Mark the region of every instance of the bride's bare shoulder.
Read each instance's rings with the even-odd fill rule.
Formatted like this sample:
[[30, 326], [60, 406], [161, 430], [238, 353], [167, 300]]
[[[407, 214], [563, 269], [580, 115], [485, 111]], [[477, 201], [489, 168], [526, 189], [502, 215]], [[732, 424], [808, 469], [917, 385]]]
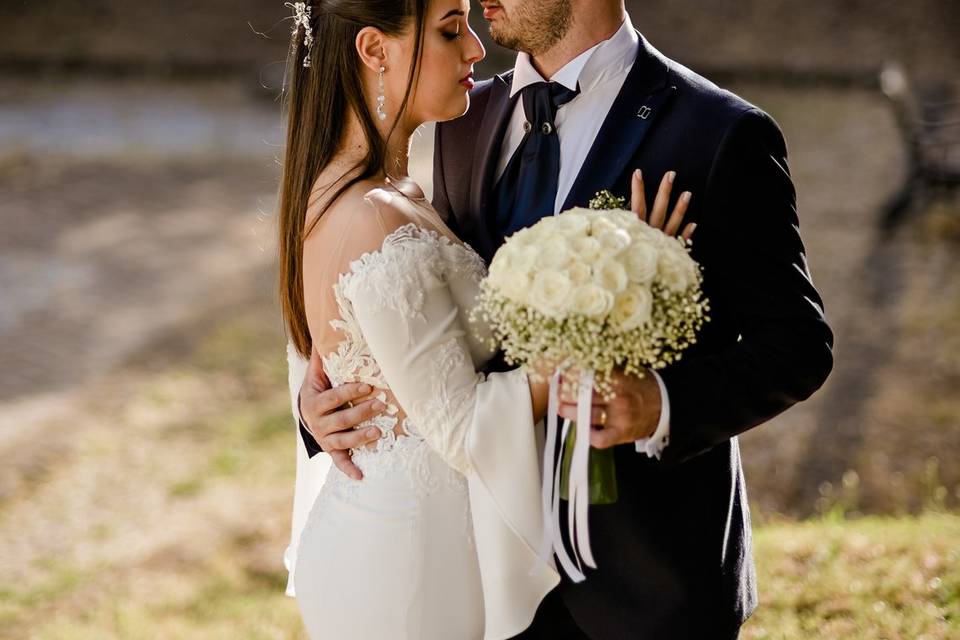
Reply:
[[320, 216], [317, 226], [342, 228], [348, 226], [359, 232], [370, 232], [380, 229], [387, 234], [399, 227], [412, 221], [409, 209], [404, 206], [403, 198], [399, 196], [381, 182], [370, 180], [365, 180], [353, 184], [323, 210], [323, 202], [311, 202], [307, 213], [308, 225], [311, 218]]
[[[365, 253], [380, 248], [385, 238], [397, 229], [416, 220], [411, 217], [409, 208], [404, 206], [403, 198], [381, 182], [366, 180], [353, 184], [324, 208], [321, 200], [312, 201], [307, 212], [307, 227], [310, 231], [304, 241], [304, 256], [309, 261], [313, 255], [316, 259], [332, 258], [341, 262], [356, 258]], [[315, 220], [315, 227], [309, 229]]]

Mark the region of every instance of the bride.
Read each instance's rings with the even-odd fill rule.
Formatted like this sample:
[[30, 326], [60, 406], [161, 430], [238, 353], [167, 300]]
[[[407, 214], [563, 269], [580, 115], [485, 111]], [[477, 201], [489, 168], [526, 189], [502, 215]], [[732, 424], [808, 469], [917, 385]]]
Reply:
[[[279, 214], [281, 302], [291, 342], [303, 359], [318, 351], [332, 385], [363, 381], [386, 410], [364, 426], [376, 426], [381, 437], [352, 456], [365, 478], [358, 482], [336, 471], [330, 473], [307, 518], [301, 534], [294, 572], [295, 594], [310, 638], [472, 639], [515, 636], [529, 623], [541, 599], [559, 581], [554, 567], [538, 562], [533, 550], [539, 538], [537, 455], [534, 426], [546, 411], [546, 390], [519, 371], [485, 377], [477, 372], [492, 356], [488, 333], [466, 318], [486, 269], [478, 255], [459, 241], [406, 174], [411, 133], [424, 122], [453, 119], [466, 112], [473, 66], [486, 52], [467, 24], [467, 0], [332, 0], [299, 7], [288, 90], [289, 127]], [[480, 478], [472, 457], [504, 456], [502, 463], [510, 466], [510, 493], [501, 490], [506, 478]], [[474, 453], [474, 446], [498, 449]]]
[[360, 426], [379, 435], [371, 444], [354, 450], [353, 461], [364, 475], [358, 481], [333, 468], [304, 520], [291, 573], [300, 611], [310, 638], [451, 640], [513, 637], [529, 625], [542, 599], [560, 580], [554, 567], [536, 557], [542, 534], [538, 448], [535, 425], [545, 415], [547, 390], [520, 370], [484, 375], [479, 372], [492, 357], [489, 329], [468, 319], [486, 269], [480, 256], [460, 241], [407, 175], [410, 137], [421, 123], [454, 119], [467, 111], [473, 66], [486, 52], [468, 23], [468, 0], [328, 0], [293, 4], [296, 22], [288, 82], [289, 118], [279, 216], [280, 300], [294, 355], [307, 361], [316, 352], [332, 385], [369, 384], [369, 403], [380, 413]]

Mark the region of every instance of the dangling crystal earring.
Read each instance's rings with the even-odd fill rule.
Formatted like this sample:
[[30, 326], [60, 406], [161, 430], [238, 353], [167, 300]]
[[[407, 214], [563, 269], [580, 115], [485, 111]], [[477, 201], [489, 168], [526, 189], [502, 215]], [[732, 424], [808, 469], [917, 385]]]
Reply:
[[384, 77], [385, 67], [380, 65], [379, 72], [378, 86], [377, 107], [377, 115], [379, 120], [383, 121], [386, 119], [387, 115], [384, 110], [384, 106], [386, 99], [385, 92]]

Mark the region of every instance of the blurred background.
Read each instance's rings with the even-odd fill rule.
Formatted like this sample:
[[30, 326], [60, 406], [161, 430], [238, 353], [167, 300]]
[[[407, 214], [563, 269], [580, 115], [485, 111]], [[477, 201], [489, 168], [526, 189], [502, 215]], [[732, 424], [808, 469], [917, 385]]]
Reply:
[[[278, 98], [290, 29], [289, 12], [280, 1], [4, 0], [0, 5], [0, 638], [303, 638], [294, 600], [285, 597], [282, 555], [288, 537], [296, 443], [286, 386], [285, 340], [275, 295], [274, 209], [284, 127]], [[744, 630], [745, 638], [960, 639], [960, 197], [960, 6], [955, 0], [875, 1], [725, 0], [640, 0], [627, 3], [634, 23], [658, 49], [773, 114], [786, 134], [808, 261], [836, 335], [835, 370], [817, 395], [741, 438], [757, 543], [761, 606]], [[510, 68], [514, 54], [491, 45], [478, 11], [473, 22], [489, 48], [478, 78]], [[416, 142], [413, 172], [429, 191], [432, 133], [427, 126]]]

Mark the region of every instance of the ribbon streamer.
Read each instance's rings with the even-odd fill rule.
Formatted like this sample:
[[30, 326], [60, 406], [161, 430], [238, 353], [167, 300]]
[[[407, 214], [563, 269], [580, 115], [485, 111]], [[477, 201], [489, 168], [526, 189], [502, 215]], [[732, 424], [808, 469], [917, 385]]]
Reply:
[[[542, 501], [543, 535], [539, 556], [539, 562], [547, 563], [554, 552], [561, 566], [570, 579], [577, 583], [585, 580], [581, 562], [592, 568], [596, 566], [590, 543], [588, 518], [589, 502], [589, 442], [594, 374], [592, 370], [582, 371], [578, 392], [576, 437], [569, 474], [568, 535], [574, 553], [572, 559], [562, 540], [559, 509], [561, 464], [556, 461], [557, 452], [559, 412], [559, 384], [563, 366], [551, 375], [548, 398], [547, 427], [543, 464], [541, 497]], [[571, 422], [565, 419], [559, 438], [561, 451], [570, 431]]]

